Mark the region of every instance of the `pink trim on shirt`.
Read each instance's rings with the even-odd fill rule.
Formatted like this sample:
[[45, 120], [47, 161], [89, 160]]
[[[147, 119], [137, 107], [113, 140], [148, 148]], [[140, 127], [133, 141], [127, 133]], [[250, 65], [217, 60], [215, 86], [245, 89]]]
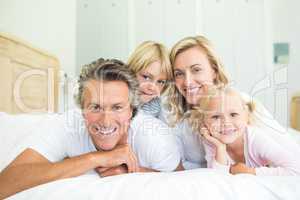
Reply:
[[[273, 175], [300, 175], [300, 147], [292, 141], [287, 135], [283, 135], [276, 133], [272, 133], [264, 132], [264, 128], [252, 127], [249, 126], [244, 136], [244, 153], [246, 165], [249, 167], [255, 168], [256, 172], [256, 175], [260, 176]], [[229, 173], [230, 165], [236, 163], [229, 157], [231, 156], [227, 155], [228, 161], [227, 165], [223, 165], [219, 163], [215, 160], [215, 148], [211, 145], [204, 141], [204, 145], [206, 154], [207, 166], [209, 168], [213, 168], [224, 173]]]

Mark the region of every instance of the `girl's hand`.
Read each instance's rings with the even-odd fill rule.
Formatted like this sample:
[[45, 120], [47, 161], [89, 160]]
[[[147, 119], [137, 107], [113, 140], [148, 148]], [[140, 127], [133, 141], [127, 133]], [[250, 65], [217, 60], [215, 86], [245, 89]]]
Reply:
[[252, 168], [248, 167], [243, 163], [237, 163], [235, 164], [230, 166], [230, 173], [235, 175], [236, 174], [244, 173], [256, 175], [255, 170], [255, 168]]
[[227, 165], [228, 164], [226, 148], [226, 144], [223, 143], [217, 139], [212, 136], [211, 135], [209, 131], [206, 127], [202, 127], [200, 132], [201, 134], [208, 143], [212, 145], [216, 148], [215, 160], [219, 163], [225, 165]]
[[207, 141], [218, 149], [225, 149], [226, 151], [226, 144], [223, 143], [217, 139], [212, 136], [210, 132], [206, 127], [202, 127], [200, 131], [201, 136], [203, 136], [206, 141]]

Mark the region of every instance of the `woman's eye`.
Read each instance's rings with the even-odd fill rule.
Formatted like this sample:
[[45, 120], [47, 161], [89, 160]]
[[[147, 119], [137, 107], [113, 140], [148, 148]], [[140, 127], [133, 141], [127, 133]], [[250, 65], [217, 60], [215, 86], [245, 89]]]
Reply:
[[215, 120], [217, 120], [221, 117], [218, 115], [213, 115], [211, 118]]
[[198, 67], [195, 67], [193, 68], [192, 69], [193, 72], [198, 72], [202, 71], [202, 68]]
[[181, 72], [177, 72], [179, 71], [175, 72], [174, 76], [178, 78], [179, 77], [183, 76], [183, 73]]

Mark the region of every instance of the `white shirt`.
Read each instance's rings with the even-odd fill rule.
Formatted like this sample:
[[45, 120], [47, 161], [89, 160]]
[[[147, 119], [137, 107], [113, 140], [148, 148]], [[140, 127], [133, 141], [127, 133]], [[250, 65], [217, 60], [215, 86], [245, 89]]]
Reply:
[[[97, 151], [91, 138], [87, 131], [83, 118], [79, 110], [68, 112], [61, 116], [56, 115], [47, 120], [36, 129], [28, 148], [33, 149], [45, 157], [51, 162], [57, 162], [62, 160], [67, 157], [73, 157], [95, 151]], [[180, 154], [174, 136], [169, 131], [167, 126], [159, 120], [149, 115], [146, 115], [140, 112], [134, 118], [131, 123], [128, 132], [128, 141], [137, 157], [139, 162], [140, 166], [161, 171], [172, 171], [176, 169], [180, 161]]]

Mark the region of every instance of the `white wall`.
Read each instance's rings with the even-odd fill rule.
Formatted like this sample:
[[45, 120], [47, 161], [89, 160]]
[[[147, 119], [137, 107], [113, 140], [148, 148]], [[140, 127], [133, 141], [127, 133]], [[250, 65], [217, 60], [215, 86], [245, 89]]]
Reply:
[[[112, 57], [119, 58], [125, 61], [137, 45], [143, 41], [148, 40], [155, 40], [163, 43], [169, 47], [173, 46], [178, 40], [184, 37], [199, 34], [207, 36], [215, 46], [218, 54], [220, 55], [223, 61], [232, 81], [235, 81], [235, 86], [252, 95], [253, 89], [259, 81], [265, 77], [272, 58], [267, 55], [270, 51], [267, 45], [268, 32], [269, 26], [266, 25], [267, 21], [265, 20], [267, 4], [267, 0], [150, 0], [129, 0], [125, 1], [121, 0], [117, 1], [113, 0], [78, 0], [78, 6], [77, 43], [78, 47], [77, 62], [79, 66], [90, 62], [99, 57]], [[260, 94], [254, 94], [265, 102], [265, 90]], [[269, 47], [272, 42], [268, 42]]]
[[[278, 117], [283, 121], [285, 120], [289, 121], [289, 108], [291, 97], [294, 93], [300, 91], [300, 83], [299, 81], [300, 75], [300, 20], [299, 7], [300, 9], [300, 1], [294, 0], [273, 0], [271, 6], [272, 4], [272, 24], [273, 38], [273, 42], [286, 42], [290, 44], [290, 57], [289, 64], [281, 66], [279, 67], [287, 67], [287, 83], [286, 87], [288, 92], [284, 92], [284, 89], [278, 92], [283, 94], [278, 97], [279, 106], [282, 107], [277, 109], [282, 111], [277, 113]], [[275, 68], [279, 66], [273, 66], [275, 70], [277, 69]]]
[[7, 32], [12, 34], [30, 43], [34, 46], [47, 51], [51, 54], [57, 56], [60, 61], [62, 69], [72, 76], [75, 74], [76, 56], [76, 0], [0, 0], [0, 31]]

